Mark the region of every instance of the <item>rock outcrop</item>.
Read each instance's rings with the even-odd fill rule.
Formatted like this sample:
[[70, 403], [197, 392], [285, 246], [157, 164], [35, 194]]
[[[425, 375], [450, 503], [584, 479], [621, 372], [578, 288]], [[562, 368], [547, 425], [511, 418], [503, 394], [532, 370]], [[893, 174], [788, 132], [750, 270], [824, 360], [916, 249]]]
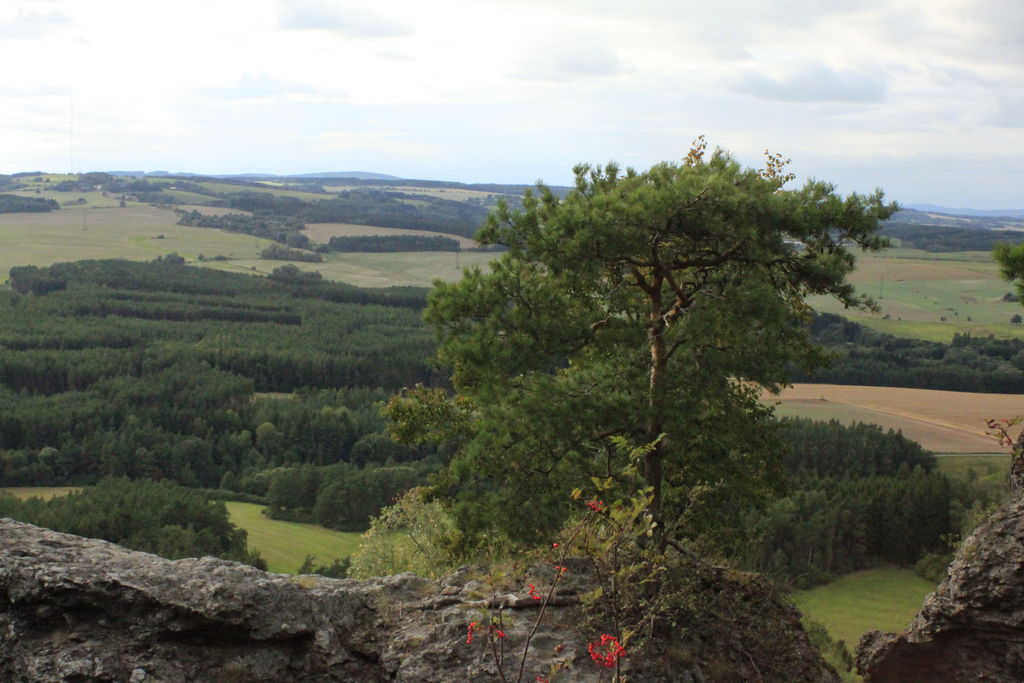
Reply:
[[[503, 604], [505, 672], [514, 681], [523, 644], [538, 615], [538, 602], [525, 595], [496, 592], [479, 573], [466, 567], [440, 582], [405, 574], [363, 581], [277, 575], [215, 558], [170, 561], [100, 541], [62, 534], [9, 520], [0, 520], [0, 681], [190, 681], [499, 681], [485, 636], [466, 644], [467, 624], [484, 620], [482, 606]], [[698, 606], [706, 605], [710, 621], [701, 626], [682, 624], [643, 657], [622, 659], [631, 681], [783, 680], [792, 681], [832, 681], [838, 679], [804, 635], [796, 611], [775, 597], [754, 577], [717, 569], [701, 576], [699, 591], [692, 596]], [[595, 634], [582, 632], [577, 595], [588, 589], [585, 562], [570, 568], [534, 637], [522, 681], [532, 681], [561, 666], [554, 681], [597, 681], [603, 670], [590, 660], [586, 644]]]
[[873, 683], [925, 681], [1024, 681], [1024, 502], [1019, 501], [994, 515], [965, 540], [939, 588], [926, 598], [920, 612], [906, 630], [899, 634], [871, 632], [863, 636], [858, 647], [857, 668], [866, 681]]

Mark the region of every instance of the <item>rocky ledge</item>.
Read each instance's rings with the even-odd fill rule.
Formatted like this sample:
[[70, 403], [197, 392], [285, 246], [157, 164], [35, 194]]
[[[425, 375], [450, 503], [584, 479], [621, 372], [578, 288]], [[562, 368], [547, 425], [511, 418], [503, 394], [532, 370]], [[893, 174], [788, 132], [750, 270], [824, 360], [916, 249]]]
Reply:
[[[99, 541], [58, 533], [9, 520], [0, 520], [0, 681], [221, 681], [486, 681], [500, 680], [485, 637], [466, 644], [467, 624], [484, 620], [485, 608], [503, 607], [506, 676], [514, 681], [525, 638], [537, 619], [539, 603], [528, 596], [496, 591], [482, 578], [483, 572], [465, 568], [438, 582], [407, 574], [361, 581], [271, 574], [231, 562], [210, 558], [171, 561]], [[683, 624], [651, 649], [651, 656], [622, 659], [631, 681], [785, 680], [790, 681], [834, 681], [836, 677], [804, 635], [795, 610], [778, 599], [755, 577], [717, 569], [703, 573], [692, 599], [710, 616], [703, 623]], [[576, 596], [588, 588], [584, 562], [570, 568], [533, 639], [522, 680], [533, 681], [559, 667], [555, 681], [598, 681], [606, 671], [590, 660], [586, 644], [595, 634], [581, 632], [582, 615]], [[542, 584], [540, 572], [522, 578]]]
[[863, 636], [858, 647], [857, 667], [864, 680], [871, 683], [896, 683], [948, 681], [1024, 681], [1024, 502], [1019, 501], [994, 515], [964, 541], [943, 582], [925, 600], [921, 610], [907, 629], [899, 634], [871, 632]]

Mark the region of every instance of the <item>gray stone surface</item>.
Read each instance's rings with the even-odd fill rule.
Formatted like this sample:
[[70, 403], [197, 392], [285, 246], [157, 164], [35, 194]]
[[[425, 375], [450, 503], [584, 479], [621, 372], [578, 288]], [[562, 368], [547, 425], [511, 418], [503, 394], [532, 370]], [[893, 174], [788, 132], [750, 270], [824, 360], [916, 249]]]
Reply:
[[946, 579], [925, 600], [921, 610], [907, 629], [899, 634], [871, 632], [863, 636], [858, 647], [857, 666], [865, 681], [872, 683], [927, 681], [1024, 681], [1024, 502], [1019, 501], [995, 514], [965, 540], [950, 567]]
[[[467, 623], [482, 619], [482, 604], [505, 605], [506, 673], [514, 681], [517, 656], [538, 612], [538, 603], [521, 592], [491, 589], [483, 572], [465, 567], [439, 583], [407, 574], [362, 581], [276, 575], [215, 558], [170, 561], [100, 541], [57, 533], [9, 520], [0, 520], [0, 681], [115, 681], [137, 683], [176, 681], [498, 681], [495, 665], [484, 638], [465, 644]], [[705, 595], [713, 612], [727, 603], [734, 612], [729, 621], [705, 623], [703, 630], [683, 626], [652, 648], [653, 656], [623, 659], [631, 681], [785, 680], [832, 681], [836, 677], [808, 642], [793, 609], [765, 591], [756, 579], [738, 580], [729, 572], [709, 572]], [[585, 645], [594, 635], [580, 632], [581, 612], [574, 596], [589, 588], [583, 561], [568, 574], [534, 638], [522, 681], [532, 681], [558, 663], [564, 666], [554, 680], [563, 683], [598, 680], [603, 671], [589, 660]], [[744, 642], [742, 634], [763, 627], [767, 637], [752, 636]], [[717, 643], [706, 634], [722, 633]]]

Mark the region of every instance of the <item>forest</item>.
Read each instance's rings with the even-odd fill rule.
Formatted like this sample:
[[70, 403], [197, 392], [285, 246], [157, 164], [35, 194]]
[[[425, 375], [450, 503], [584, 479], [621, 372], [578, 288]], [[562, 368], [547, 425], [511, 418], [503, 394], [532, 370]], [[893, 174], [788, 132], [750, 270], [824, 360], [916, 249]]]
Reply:
[[0, 213], [35, 212], [46, 212], [60, 209], [59, 204], [53, 199], [26, 197], [10, 194], [0, 194]]
[[960, 227], [911, 223], [902, 223], [891, 221], [885, 224], [882, 234], [895, 240], [904, 248], [920, 249], [931, 252], [991, 251], [997, 243], [1018, 243], [1022, 238], [1018, 233], [986, 227]]
[[[0, 298], [0, 472], [4, 485], [88, 484], [109, 476], [176, 481], [185, 486], [207, 488], [222, 486], [265, 497], [280, 467], [305, 463], [319, 466], [352, 463], [343, 473], [379, 483], [377, 499], [358, 508], [359, 518], [319, 519], [334, 526], [357, 526], [394, 497], [395, 481], [409, 482], [407, 471], [383, 466], [430, 456], [430, 449], [401, 447], [382, 437], [384, 422], [375, 407], [406, 383], [443, 384], [445, 375], [427, 364], [434, 340], [421, 321], [422, 290], [367, 290], [294, 276], [286, 265], [276, 277], [258, 278], [160, 262], [99, 261], [12, 270], [12, 291]], [[371, 477], [362, 470], [385, 467]], [[338, 486], [335, 475], [324, 482]]]
[[791, 366], [792, 381], [859, 385], [886, 386], [988, 393], [1024, 393], [1024, 341], [1017, 339], [997, 339], [993, 337], [974, 337], [967, 333], [957, 333], [949, 344], [893, 336], [878, 332], [834, 314], [814, 313], [808, 327], [811, 338], [829, 351], [832, 360], [827, 366], [810, 371]]

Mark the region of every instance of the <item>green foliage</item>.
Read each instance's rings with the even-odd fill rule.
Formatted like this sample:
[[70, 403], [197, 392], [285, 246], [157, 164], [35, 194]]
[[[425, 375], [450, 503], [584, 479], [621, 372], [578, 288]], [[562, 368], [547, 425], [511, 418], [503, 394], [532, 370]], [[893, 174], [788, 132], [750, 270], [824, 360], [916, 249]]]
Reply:
[[37, 212], [46, 212], [60, 209], [59, 205], [55, 200], [51, 199], [31, 197], [23, 197], [18, 195], [6, 194], [0, 194], [0, 213]]
[[82, 491], [44, 501], [37, 498], [22, 501], [0, 494], [0, 516], [6, 516], [67, 533], [103, 539], [137, 550], [154, 553], [172, 559], [210, 555], [249, 563], [265, 569], [265, 565], [257, 553], [249, 552], [246, 547], [246, 533], [232, 524], [223, 502], [209, 501], [201, 494], [165, 481], [132, 481], [121, 478], [107, 478]]
[[[597, 477], [612, 477], [618, 496], [649, 486], [659, 534], [688, 534], [723, 525], [742, 500], [762, 494], [775, 479], [768, 411], [758, 401], [758, 386], [773, 386], [784, 378], [788, 362], [812, 365], [821, 360], [800, 324], [807, 311], [806, 296], [828, 293], [849, 305], [867, 304], [845, 281], [855, 262], [849, 244], [877, 250], [885, 242], [876, 236], [878, 221], [893, 212], [880, 195], [839, 197], [827, 183], [811, 182], [799, 190], [783, 191], [782, 160], [770, 156], [766, 170], [745, 169], [724, 151], [705, 159], [699, 144], [682, 164], [663, 163], [643, 173], [616, 168], [576, 167], [576, 187], [562, 199], [543, 186], [524, 196], [522, 213], [499, 206], [477, 238], [509, 249], [488, 273], [469, 269], [461, 283], [435, 285], [426, 316], [440, 334], [439, 360], [453, 368], [455, 390], [471, 420], [468, 435], [451, 464], [448, 491], [456, 500], [456, 513], [463, 530], [482, 533], [496, 528], [518, 539], [536, 540], [565, 521], [567, 492]], [[611, 438], [655, 446], [635, 461], [626, 460]], [[695, 486], [707, 501], [707, 515], [685, 515]], [[690, 527], [668, 528], [684, 517]], [[529, 516], [508, 513], [529, 508]]]
[[877, 425], [858, 423], [845, 426], [834, 420], [826, 422], [797, 418], [786, 418], [779, 421], [778, 436], [783, 445], [785, 468], [791, 474], [809, 474], [818, 477], [896, 476], [919, 467], [930, 473], [936, 466], [936, 457], [916, 443], [893, 430], [884, 430]]
[[323, 262], [323, 256], [318, 253], [305, 250], [289, 248], [276, 244], [267, 247], [260, 253], [259, 258], [266, 260], [281, 260], [290, 261], [319, 262]]
[[[369, 434], [384, 431], [377, 407], [391, 390], [414, 381], [431, 382], [436, 373], [426, 365], [433, 345], [415, 307], [424, 301], [412, 291], [372, 291], [334, 283], [294, 284], [163, 263], [92, 261], [41, 268], [17, 268], [11, 275], [19, 290], [44, 294], [29, 296], [11, 293], [0, 298], [0, 485], [89, 483], [102, 476], [169, 478], [190, 486], [217, 487], [228, 471], [236, 474], [235, 489], [264, 496], [270, 483], [256, 477], [260, 470], [305, 462], [321, 466], [351, 461], [353, 447]], [[357, 453], [360, 465], [404, 462], [425, 456], [430, 450], [382, 446], [381, 440], [366, 439]], [[300, 391], [290, 400], [252, 400], [254, 391], [292, 392], [312, 385], [321, 389]], [[42, 293], [39, 282], [61, 282], [61, 288]]]
[[213, 228], [265, 238], [293, 247], [309, 247], [308, 237], [300, 231], [305, 227], [302, 222], [292, 218], [272, 216], [253, 216], [239, 213], [235, 214], [214, 215], [204, 214], [196, 210], [188, 212], [179, 210], [179, 224], [192, 227]]
[[316, 523], [329, 528], [350, 531], [367, 529], [371, 518], [405, 491], [423, 482], [427, 474], [437, 469], [437, 463], [427, 460], [404, 466], [373, 466], [362, 469], [346, 464], [325, 467], [303, 466], [277, 469], [268, 473], [269, 485], [267, 499], [270, 505], [268, 515], [273, 518]]
[[1002, 242], [994, 245], [992, 253], [994, 259], [1000, 267], [1000, 273], [1003, 278], [1016, 284], [1018, 298], [1024, 297], [1024, 241], [1015, 245]]
[[935, 584], [940, 582], [947, 576], [947, 569], [953, 558], [953, 552], [947, 552], [943, 553], [929, 553], [923, 556], [914, 564], [914, 572], [919, 576]]
[[442, 502], [427, 499], [424, 489], [412, 489], [400, 497], [395, 504], [383, 509], [371, 522], [370, 528], [361, 538], [359, 547], [351, 556], [349, 575], [354, 578], [389, 575], [409, 571], [425, 577], [439, 577], [457, 566], [460, 558], [456, 550], [461, 544], [460, 534]]
[[746, 517], [746, 537], [737, 557], [745, 566], [764, 572], [784, 583], [802, 588], [828, 581], [837, 575], [881, 564], [911, 565], [926, 554], [948, 550], [949, 540], [960, 532], [963, 509], [979, 499], [974, 490], [935, 471], [936, 458], [897, 432], [859, 423], [850, 426], [799, 419], [782, 419], [778, 432], [783, 446], [788, 477], [786, 494], [755, 508], [749, 508]]
[[840, 672], [851, 672], [854, 665], [854, 659], [843, 640], [833, 640], [824, 624], [809, 618], [804, 618], [803, 623], [809, 639], [812, 644], [818, 647], [827, 661]]
[[333, 560], [331, 563], [323, 565], [317, 565], [315, 556], [307, 554], [303, 562], [299, 567], [296, 573], [300, 575], [307, 574], [316, 574], [332, 578], [346, 578], [351, 564], [350, 558], [338, 559]]

